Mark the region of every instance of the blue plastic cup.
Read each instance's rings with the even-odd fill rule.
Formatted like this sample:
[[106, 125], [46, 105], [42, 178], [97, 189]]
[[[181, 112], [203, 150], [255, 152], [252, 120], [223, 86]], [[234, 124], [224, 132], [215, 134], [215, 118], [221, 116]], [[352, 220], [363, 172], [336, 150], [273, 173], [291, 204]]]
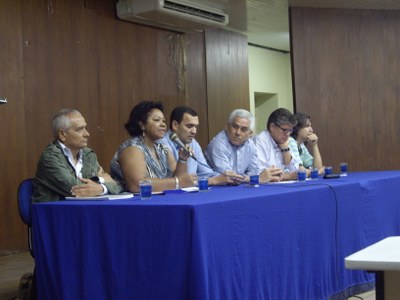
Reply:
[[319, 177], [319, 170], [317, 169], [312, 169], [310, 173], [311, 180], [312, 179], [318, 179]]
[[298, 180], [301, 181], [306, 181], [306, 170], [298, 170], [297, 176], [298, 174]]
[[340, 163], [340, 166], [341, 176], [347, 176], [348, 169], [348, 165], [347, 162], [344, 162]]
[[143, 200], [150, 199], [152, 194], [152, 184], [150, 180], [143, 180], [139, 182], [140, 192], [140, 196], [141, 200]]
[[251, 186], [258, 187], [259, 185], [259, 175], [257, 174], [252, 174], [254, 175], [250, 175], [250, 184]]
[[325, 175], [328, 175], [333, 173], [333, 170], [331, 166], [327, 166], [326, 168], [325, 166]]
[[208, 191], [208, 178], [206, 177], [202, 177], [198, 179], [198, 187], [200, 192]]

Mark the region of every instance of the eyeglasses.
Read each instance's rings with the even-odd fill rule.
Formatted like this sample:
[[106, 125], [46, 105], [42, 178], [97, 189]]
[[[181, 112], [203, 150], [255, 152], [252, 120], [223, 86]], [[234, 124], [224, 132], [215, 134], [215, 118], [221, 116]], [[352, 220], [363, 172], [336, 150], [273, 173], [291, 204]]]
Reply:
[[290, 134], [294, 131], [293, 130], [292, 128], [289, 129], [283, 128], [277, 124], [275, 122], [274, 125], [278, 127], [280, 129], [281, 129], [284, 134]]
[[234, 123], [230, 123], [232, 124], [228, 124], [235, 130], [239, 130], [243, 132], [244, 133], [246, 133], [250, 131], [251, 130], [247, 127], [242, 127]]

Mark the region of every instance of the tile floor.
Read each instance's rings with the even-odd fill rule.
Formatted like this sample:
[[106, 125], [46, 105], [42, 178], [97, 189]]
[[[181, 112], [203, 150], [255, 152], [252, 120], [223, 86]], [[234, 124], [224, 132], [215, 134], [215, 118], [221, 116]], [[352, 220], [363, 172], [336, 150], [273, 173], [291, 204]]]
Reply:
[[0, 256], [0, 300], [8, 300], [12, 299], [16, 296], [19, 286], [19, 282], [23, 274], [33, 271], [34, 265], [34, 261], [29, 252], [25, 252], [19, 254], [3, 256]]

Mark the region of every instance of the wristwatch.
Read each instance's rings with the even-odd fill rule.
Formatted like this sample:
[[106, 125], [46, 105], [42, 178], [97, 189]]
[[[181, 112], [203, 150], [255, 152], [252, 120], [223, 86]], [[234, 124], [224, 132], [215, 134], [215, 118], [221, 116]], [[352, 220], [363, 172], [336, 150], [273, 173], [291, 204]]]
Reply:
[[99, 184], [103, 184], [105, 181], [103, 177], [94, 176], [89, 179]]

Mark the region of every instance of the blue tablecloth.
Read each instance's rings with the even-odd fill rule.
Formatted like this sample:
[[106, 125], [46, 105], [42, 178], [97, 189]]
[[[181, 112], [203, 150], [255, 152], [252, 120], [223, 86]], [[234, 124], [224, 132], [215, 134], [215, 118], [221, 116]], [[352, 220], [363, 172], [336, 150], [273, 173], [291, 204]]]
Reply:
[[328, 180], [320, 179], [301, 183], [261, 185], [258, 189], [243, 185], [235, 187], [213, 187], [208, 192], [159, 195], [145, 201], [139, 199], [107, 201], [63, 201], [33, 205], [33, 234], [39, 299], [135, 299], [246, 300], [265, 299], [278, 300], [317, 300], [326, 299], [354, 286], [373, 283], [375, 277], [363, 271], [345, 269], [343, 258], [388, 236], [400, 234], [400, 171], [386, 171], [382, 172], [351, 173], [346, 177]]

